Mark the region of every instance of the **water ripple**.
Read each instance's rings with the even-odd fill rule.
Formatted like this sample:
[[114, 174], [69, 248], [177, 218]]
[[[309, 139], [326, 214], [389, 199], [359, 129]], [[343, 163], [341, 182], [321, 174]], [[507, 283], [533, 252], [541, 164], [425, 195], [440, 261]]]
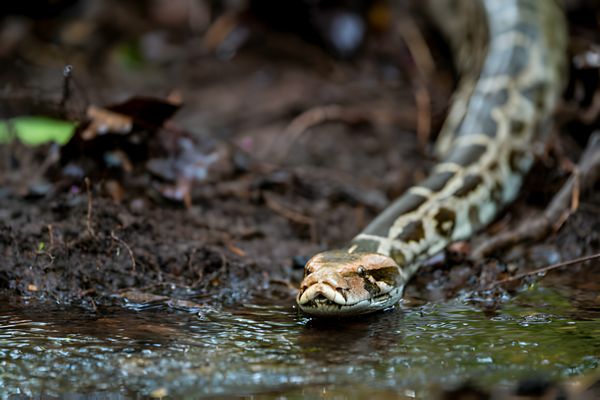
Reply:
[[463, 301], [401, 309], [359, 319], [321, 321], [299, 316], [291, 306], [268, 306], [250, 305], [242, 308], [218, 310], [208, 309], [196, 314], [149, 308], [111, 309], [95, 314], [75, 309], [48, 308], [33, 309], [0, 303], [0, 384], [4, 396], [19, 394], [58, 396], [64, 393], [128, 395], [148, 395], [159, 388], [171, 394], [183, 396], [298, 393], [300, 385], [357, 396], [364, 387], [375, 388], [383, 393], [401, 391], [421, 397], [432, 383], [442, 384], [474, 377], [484, 384], [513, 379], [533, 371], [544, 372], [553, 377], [562, 377], [584, 372], [600, 365], [600, 319], [590, 317], [573, 320], [570, 316], [574, 312], [557, 293], [542, 292], [509, 302], [491, 317]]

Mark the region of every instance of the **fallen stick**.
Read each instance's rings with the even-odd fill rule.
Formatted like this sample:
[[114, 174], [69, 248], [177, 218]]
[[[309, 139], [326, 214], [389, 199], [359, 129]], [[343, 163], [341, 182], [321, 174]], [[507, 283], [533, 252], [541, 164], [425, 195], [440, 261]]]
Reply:
[[582, 257], [554, 264], [544, 267], [530, 271], [515, 275], [511, 277], [494, 282], [490, 284], [487, 288], [488, 290], [498, 285], [505, 283], [514, 281], [519, 280], [525, 277], [547, 272], [556, 269], [592, 260], [600, 258], [600, 252], [592, 255]]

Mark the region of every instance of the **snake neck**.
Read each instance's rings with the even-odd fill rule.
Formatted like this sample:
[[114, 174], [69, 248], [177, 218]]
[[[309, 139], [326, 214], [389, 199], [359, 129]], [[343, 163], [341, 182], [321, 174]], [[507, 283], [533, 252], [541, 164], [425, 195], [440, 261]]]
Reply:
[[560, 96], [565, 75], [566, 34], [562, 12], [556, 1], [550, 0], [483, 0], [481, 11], [486, 17], [487, 40], [485, 56], [481, 62], [465, 62], [458, 51], [456, 63], [463, 76], [440, 139], [439, 152], [445, 155], [426, 180], [411, 188], [394, 202], [357, 236], [353, 239], [347, 251], [376, 253], [392, 257], [400, 267], [412, 265], [421, 258], [437, 253], [452, 241], [464, 239], [493, 220], [499, 211], [518, 194], [523, 178], [533, 163], [533, 143], [548, 132], [551, 114]]

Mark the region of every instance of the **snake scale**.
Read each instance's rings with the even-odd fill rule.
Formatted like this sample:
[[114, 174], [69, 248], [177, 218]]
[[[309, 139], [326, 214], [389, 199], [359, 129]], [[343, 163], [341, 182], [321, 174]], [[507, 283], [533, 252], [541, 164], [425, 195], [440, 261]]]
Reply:
[[566, 26], [559, 0], [429, 0], [429, 13], [449, 40], [461, 79], [437, 144], [440, 161], [425, 180], [410, 188], [379, 215], [343, 249], [326, 251], [313, 256], [305, 265], [304, 276], [296, 301], [301, 311], [312, 316], [341, 316], [363, 314], [392, 307], [401, 299], [404, 286], [426, 258], [440, 251], [451, 242], [467, 238], [493, 220], [501, 209], [518, 195], [524, 176], [533, 164], [534, 145], [542, 140], [551, 127], [553, 110], [559, 100], [566, 74]]

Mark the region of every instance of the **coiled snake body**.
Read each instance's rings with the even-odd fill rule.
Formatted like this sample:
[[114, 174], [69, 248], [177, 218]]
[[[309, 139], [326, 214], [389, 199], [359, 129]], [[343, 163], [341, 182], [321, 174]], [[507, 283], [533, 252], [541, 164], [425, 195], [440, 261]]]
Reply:
[[516, 197], [525, 174], [533, 163], [533, 145], [548, 132], [552, 113], [559, 97], [565, 77], [566, 29], [561, 8], [556, 0], [470, 0], [440, 1], [430, 0], [431, 14], [449, 38], [462, 79], [437, 145], [443, 160], [436, 165], [428, 178], [396, 200], [351, 241], [347, 248], [319, 253], [308, 261], [297, 299], [298, 307], [307, 314], [317, 316], [356, 315], [389, 308], [400, 300], [405, 285], [424, 259], [440, 251], [452, 241], [465, 239], [493, 220], [499, 211]]

